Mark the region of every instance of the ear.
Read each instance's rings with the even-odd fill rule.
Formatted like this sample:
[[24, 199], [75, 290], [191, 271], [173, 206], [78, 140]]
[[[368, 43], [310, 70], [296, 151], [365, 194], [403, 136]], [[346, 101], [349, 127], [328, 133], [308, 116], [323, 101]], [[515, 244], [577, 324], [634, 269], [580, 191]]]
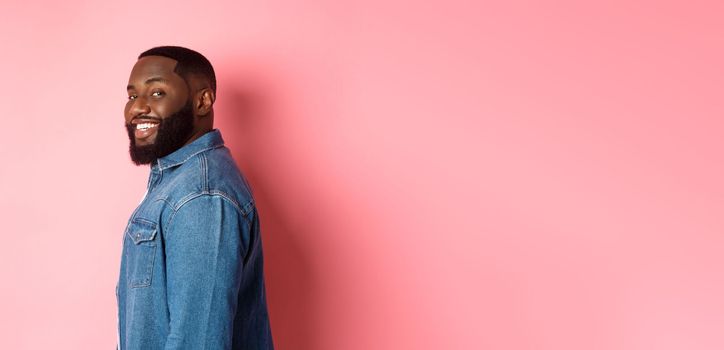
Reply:
[[196, 103], [195, 108], [198, 116], [205, 116], [210, 113], [213, 109], [213, 105], [215, 101], [215, 93], [209, 88], [205, 88], [197, 93]]

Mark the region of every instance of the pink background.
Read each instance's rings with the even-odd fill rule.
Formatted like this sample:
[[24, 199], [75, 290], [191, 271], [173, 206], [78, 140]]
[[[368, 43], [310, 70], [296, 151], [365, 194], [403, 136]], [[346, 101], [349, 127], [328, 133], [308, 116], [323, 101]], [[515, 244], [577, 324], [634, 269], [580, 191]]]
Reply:
[[143, 194], [148, 169], [130, 164], [122, 114], [128, 75], [138, 53], [157, 44], [180, 44], [202, 51], [215, 65], [219, 81], [217, 124], [253, 186], [261, 212], [272, 325], [277, 349], [724, 349], [723, 161], [724, 7], [719, 1], [608, 1], [604, 4], [576, 1], [210, 1], [70, 2], [3, 1], [0, 9], [2, 132], [0, 139], [0, 349], [112, 349], [115, 344], [115, 290], [124, 224]]

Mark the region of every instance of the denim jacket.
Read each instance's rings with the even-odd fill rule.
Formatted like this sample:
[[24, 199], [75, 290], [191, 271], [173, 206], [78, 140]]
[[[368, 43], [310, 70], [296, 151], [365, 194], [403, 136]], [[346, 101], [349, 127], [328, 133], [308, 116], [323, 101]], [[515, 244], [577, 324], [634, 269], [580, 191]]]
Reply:
[[218, 130], [213, 130], [154, 163], [151, 168], [146, 195], [129, 220], [124, 236], [119, 280], [117, 287], [119, 350], [192, 349], [273, 349], [265, 292], [259, 218], [248, 184], [236, 166]]

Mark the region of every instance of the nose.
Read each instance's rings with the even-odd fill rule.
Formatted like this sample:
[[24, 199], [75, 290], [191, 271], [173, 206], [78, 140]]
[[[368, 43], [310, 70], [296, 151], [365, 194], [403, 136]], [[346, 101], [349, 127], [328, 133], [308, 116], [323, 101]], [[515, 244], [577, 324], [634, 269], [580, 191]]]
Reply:
[[130, 104], [128, 112], [127, 111], [128, 122], [134, 118], [139, 117], [137, 116], [145, 115], [150, 113], [150, 107], [147, 102], [147, 100], [143, 97], [138, 97], [133, 100]]

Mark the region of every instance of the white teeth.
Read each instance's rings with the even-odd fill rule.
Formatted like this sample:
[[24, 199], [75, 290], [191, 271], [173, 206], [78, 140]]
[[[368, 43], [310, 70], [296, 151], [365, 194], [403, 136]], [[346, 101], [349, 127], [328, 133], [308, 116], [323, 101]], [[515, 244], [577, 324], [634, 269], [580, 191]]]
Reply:
[[152, 123], [138, 123], [140, 124], [136, 124], [136, 129], [139, 130], [146, 130], [148, 129], [156, 126], [156, 124]]

